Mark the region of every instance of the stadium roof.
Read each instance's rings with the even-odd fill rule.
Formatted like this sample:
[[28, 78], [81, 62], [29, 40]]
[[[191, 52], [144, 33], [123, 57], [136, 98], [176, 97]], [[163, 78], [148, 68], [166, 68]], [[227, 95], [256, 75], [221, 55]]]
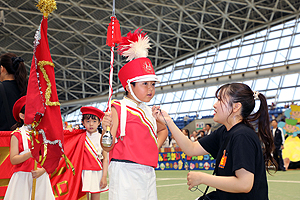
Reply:
[[[216, 46], [284, 22], [299, 17], [300, 0], [263, 0], [259, 1], [237, 0], [225, 0], [221, 1], [207, 0], [196, 1], [192, 0], [139, 0], [135, 1], [125, 0], [116, 0], [116, 16], [120, 22], [122, 36], [140, 27], [149, 35], [153, 47], [149, 52], [149, 56], [156, 71], [165, 68], [171, 64], [211, 49]], [[79, 1], [65, 0], [57, 0], [57, 9], [49, 17], [48, 34], [50, 50], [55, 67], [58, 95], [61, 102], [104, 95], [108, 94], [108, 82], [110, 63], [110, 49], [106, 44], [106, 33], [112, 11], [113, 0], [83, 0]], [[26, 59], [26, 67], [30, 68], [33, 50], [34, 35], [42, 19], [42, 15], [32, 0], [0, 0], [0, 9], [4, 13], [0, 17], [1, 21], [0, 34], [0, 53], [13, 52]], [[125, 60], [116, 54], [113, 88], [118, 89], [121, 85], [117, 77], [118, 70], [124, 65]]]

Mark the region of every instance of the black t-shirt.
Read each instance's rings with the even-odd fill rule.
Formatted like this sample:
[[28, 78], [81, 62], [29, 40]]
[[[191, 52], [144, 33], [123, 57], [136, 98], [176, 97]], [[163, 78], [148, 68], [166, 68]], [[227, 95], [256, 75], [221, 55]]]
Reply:
[[237, 124], [228, 131], [224, 125], [209, 135], [200, 139], [199, 142], [204, 149], [208, 152], [216, 159], [219, 153], [221, 158], [224, 153], [223, 149], [220, 149], [225, 140], [228, 135], [231, 136], [225, 148], [225, 156], [227, 156], [226, 161], [220, 162], [216, 174], [218, 176], [235, 176], [235, 171], [243, 168], [248, 171], [254, 174], [254, 183], [252, 188], [249, 193], [231, 193], [222, 191], [217, 189], [219, 199], [226, 200], [268, 200], [268, 189], [265, 166], [263, 156], [262, 150], [259, 139], [256, 133], [250, 128], [244, 124], [241, 123]]
[[[18, 88], [17, 84], [15, 80], [7, 80], [2, 82], [6, 95], [9, 109], [10, 113], [6, 113], [6, 110], [4, 105], [3, 98], [2, 94], [0, 92], [0, 131], [10, 131], [11, 126], [15, 124], [16, 122], [13, 116], [12, 112], [14, 104], [20, 97], [20, 92]], [[11, 118], [12, 124], [8, 124], [7, 117], [7, 115]]]

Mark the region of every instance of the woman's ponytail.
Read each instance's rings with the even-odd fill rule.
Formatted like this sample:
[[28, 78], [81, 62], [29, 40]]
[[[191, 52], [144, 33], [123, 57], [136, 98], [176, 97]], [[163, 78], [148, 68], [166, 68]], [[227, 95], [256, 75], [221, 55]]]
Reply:
[[20, 97], [26, 95], [27, 89], [28, 76], [27, 71], [25, 66], [24, 61], [21, 57], [17, 57], [17, 55], [13, 53], [6, 53], [0, 56], [0, 63], [6, 70], [8, 74], [13, 74], [17, 84], [18, 88], [20, 91]]
[[12, 66], [17, 68], [16, 69], [14, 76], [17, 83], [19, 89], [21, 93], [20, 92], [20, 96], [22, 96], [26, 95], [27, 89], [27, 82], [28, 84], [27, 76], [28, 78], [27, 72], [23, 59], [19, 57], [19, 59], [18, 57], [16, 62], [15, 60], [15, 65]]

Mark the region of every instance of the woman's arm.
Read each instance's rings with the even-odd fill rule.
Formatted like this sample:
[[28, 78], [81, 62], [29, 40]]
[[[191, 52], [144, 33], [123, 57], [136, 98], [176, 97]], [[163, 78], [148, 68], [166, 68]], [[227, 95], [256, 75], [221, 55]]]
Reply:
[[32, 155], [30, 151], [24, 154], [20, 155], [19, 154], [19, 147], [18, 147], [19, 145], [18, 140], [16, 136], [12, 135], [11, 139], [10, 150], [10, 160], [12, 165], [14, 165], [22, 163], [31, 157], [32, 157]]
[[[113, 149], [115, 142], [115, 140], [117, 129], [119, 125], [118, 115], [117, 111], [113, 106], [111, 112], [111, 113], [106, 112], [104, 117], [102, 121], [102, 128], [103, 128], [101, 137], [100, 142], [101, 145], [104, 151], [108, 152]], [[104, 147], [102, 144], [102, 138], [106, 130], [108, 125], [111, 129], [110, 130], [113, 137], [112, 145], [109, 147]]]
[[195, 186], [197, 185], [204, 184], [218, 189], [226, 192], [237, 193], [246, 193], [250, 192], [253, 186], [254, 180], [254, 174], [248, 171], [243, 168], [240, 169], [235, 171], [235, 176], [216, 176], [209, 174], [201, 172], [189, 172], [187, 176], [187, 183], [190, 189]]
[[168, 131], [166, 126], [161, 122], [159, 121], [157, 121], [157, 145], [159, 149], [162, 146], [168, 135]]
[[161, 111], [159, 106], [153, 106], [152, 108], [153, 116], [159, 121], [166, 124], [169, 128], [176, 141], [178, 145], [186, 154], [190, 156], [199, 155], [205, 155], [209, 153], [201, 146], [199, 142], [193, 142], [184, 135], [175, 124], [171, 118], [165, 111], [162, 110]]

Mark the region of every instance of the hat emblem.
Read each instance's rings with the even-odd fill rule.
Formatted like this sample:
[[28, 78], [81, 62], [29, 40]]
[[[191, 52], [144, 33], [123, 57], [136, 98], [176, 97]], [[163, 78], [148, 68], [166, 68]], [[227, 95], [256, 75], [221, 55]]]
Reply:
[[146, 62], [143, 64], [143, 69], [144, 69], [146, 73], [153, 73], [153, 68], [151, 64], [152, 63]]

